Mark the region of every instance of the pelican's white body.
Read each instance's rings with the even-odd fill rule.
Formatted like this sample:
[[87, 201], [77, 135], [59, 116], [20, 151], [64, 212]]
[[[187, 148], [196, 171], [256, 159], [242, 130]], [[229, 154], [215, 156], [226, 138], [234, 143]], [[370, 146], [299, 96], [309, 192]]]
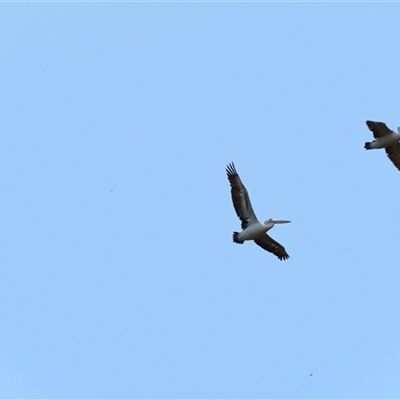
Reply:
[[261, 236], [267, 232], [268, 230], [272, 228], [274, 224], [272, 223], [267, 225], [259, 222], [260, 221], [257, 221], [249, 226], [240, 233], [238, 233], [240, 234], [236, 237], [241, 241], [253, 240]]
[[263, 235], [275, 225], [275, 223], [288, 223], [291, 221], [284, 220], [280, 220], [270, 219], [261, 224], [257, 219], [253, 222], [245, 229], [236, 236], [241, 241], [253, 240], [258, 238]]
[[388, 134], [376, 139], [370, 143], [370, 149], [380, 149], [389, 147], [394, 145], [398, 143], [400, 139], [400, 126], [398, 129], [398, 133], [393, 131], [389, 134]]

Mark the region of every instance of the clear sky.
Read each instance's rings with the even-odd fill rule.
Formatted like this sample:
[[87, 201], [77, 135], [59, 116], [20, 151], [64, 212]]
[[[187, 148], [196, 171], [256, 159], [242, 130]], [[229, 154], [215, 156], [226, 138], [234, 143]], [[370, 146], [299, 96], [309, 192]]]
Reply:
[[[400, 289], [399, 234], [400, 174], [381, 150], [364, 151], [364, 142], [373, 139], [365, 120], [385, 121], [393, 130], [400, 126], [400, 43], [399, 4], [391, 3], [183, 3], [1, 3], [0, 8], [1, 153], [0, 398], [400, 398]], [[240, 245], [232, 243], [232, 232], [241, 228], [232, 205], [225, 167], [232, 160], [248, 190], [257, 216], [263, 221], [271, 217], [292, 220], [291, 224], [275, 226], [269, 234], [284, 245], [291, 258], [284, 262], [250, 242]]]

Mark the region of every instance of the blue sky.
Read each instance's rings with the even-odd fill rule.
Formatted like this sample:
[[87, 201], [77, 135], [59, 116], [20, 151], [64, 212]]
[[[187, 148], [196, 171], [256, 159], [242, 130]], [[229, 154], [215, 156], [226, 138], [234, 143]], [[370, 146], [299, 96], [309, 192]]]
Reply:
[[[400, 369], [400, 269], [398, 253], [400, 175], [382, 150], [366, 152], [362, 145], [373, 137], [364, 123], [368, 119], [386, 122], [393, 130], [399, 126], [399, 4], [390, 3], [4, 3], [0, 5], [1, 76], [1, 216], [2, 222], [0, 296], [1, 305], [0, 398], [398, 398]], [[232, 243], [232, 232], [241, 228], [231, 202], [225, 167], [232, 160], [248, 190], [258, 219], [290, 219], [292, 224], [276, 226], [269, 234], [284, 245], [292, 258], [283, 262], [250, 242], [240, 246]]]

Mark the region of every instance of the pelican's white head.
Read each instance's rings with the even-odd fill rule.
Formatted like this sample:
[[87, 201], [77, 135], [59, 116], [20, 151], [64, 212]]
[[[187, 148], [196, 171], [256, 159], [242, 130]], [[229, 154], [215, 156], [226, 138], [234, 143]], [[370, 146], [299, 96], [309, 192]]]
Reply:
[[274, 223], [281, 223], [279, 224], [285, 223], [289, 223], [292, 221], [286, 220], [274, 219], [270, 219], [270, 221], [272, 221]]
[[287, 220], [273, 219], [270, 218], [264, 222], [265, 225], [270, 227], [271, 228], [276, 224], [290, 223], [292, 221]]
[[397, 128], [398, 132], [399, 134], [400, 132], [400, 127]]

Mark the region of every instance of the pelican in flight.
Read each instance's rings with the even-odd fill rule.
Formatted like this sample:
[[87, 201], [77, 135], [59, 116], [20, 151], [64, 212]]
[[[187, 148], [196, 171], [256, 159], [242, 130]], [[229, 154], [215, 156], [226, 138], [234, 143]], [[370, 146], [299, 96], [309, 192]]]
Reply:
[[289, 259], [289, 256], [284, 247], [269, 236], [266, 232], [272, 228], [276, 224], [288, 223], [292, 221], [287, 220], [269, 219], [263, 223], [259, 222], [253, 210], [247, 190], [243, 184], [232, 162], [226, 168], [227, 176], [230, 183], [232, 200], [236, 213], [241, 221], [242, 232], [233, 232], [233, 242], [241, 244], [248, 240], [253, 240], [257, 245], [274, 254], [281, 260]]
[[376, 122], [367, 120], [366, 123], [368, 127], [372, 132], [375, 139], [371, 142], [366, 142], [364, 148], [368, 150], [371, 149], [380, 149], [385, 148], [386, 153], [388, 157], [392, 162], [396, 168], [400, 170], [400, 146], [399, 142], [400, 138], [400, 127], [398, 128], [398, 132], [393, 131], [387, 127], [386, 123], [380, 122]]

